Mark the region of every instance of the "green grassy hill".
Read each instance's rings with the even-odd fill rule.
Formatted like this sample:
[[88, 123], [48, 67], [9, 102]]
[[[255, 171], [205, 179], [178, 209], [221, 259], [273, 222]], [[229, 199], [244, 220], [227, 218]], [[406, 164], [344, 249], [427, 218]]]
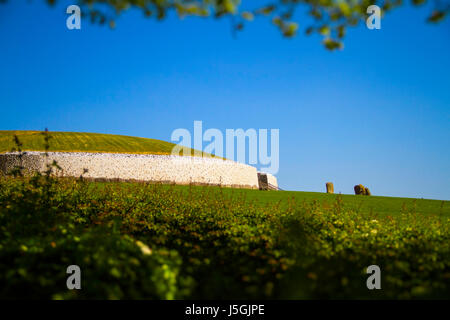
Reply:
[[[153, 154], [170, 154], [175, 144], [159, 140], [118, 135], [91, 133], [63, 132], [49, 132], [51, 138], [49, 151], [74, 152], [99, 152], [122, 153]], [[44, 142], [42, 131], [0, 131], [0, 153], [9, 152], [15, 147], [13, 136], [17, 135], [20, 141], [23, 145], [21, 150], [28, 151], [45, 151]], [[190, 153], [193, 154], [193, 148]]]
[[403, 213], [415, 213], [421, 215], [435, 215], [439, 216], [450, 217], [450, 201], [425, 199], [395, 197], [375, 196], [368, 196], [345, 194], [331, 194], [316, 192], [293, 191], [271, 192], [260, 192], [257, 190], [227, 190], [224, 192], [232, 192], [235, 197], [243, 196], [249, 201], [257, 201], [263, 205], [278, 203], [280, 207], [285, 208], [289, 207], [289, 201], [293, 201], [297, 204], [307, 203], [312, 204], [315, 202], [317, 206], [327, 209], [332, 208], [338, 198], [341, 198], [346, 208], [353, 210], [361, 214], [377, 216], [394, 216]]
[[398, 216], [404, 213], [414, 213], [423, 216], [438, 216], [446, 218], [450, 217], [450, 201], [426, 199], [394, 197], [353, 195], [349, 194], [330, 194], [318, 192], [292, 191], [265, 191], [242, 189], [223, 188], [212, 186], [208, 187], [198, 186], [171, 186], [169, 187], [187, 194], [193, 189], [201, 190], [206, 188], [212, 193], [219, 192], [228, 196], [232, 199], [236, 201], [243, 199], [248, 203], [252, 203], [263, 208], [272, 205], [276, 205], [281, 209], [286, 210], [291, 206], [306, 205], [315, 206], [326, 210], [332, 209], [338, 199], [342, 200], [344, 207], [365, 216], [379, 217]]

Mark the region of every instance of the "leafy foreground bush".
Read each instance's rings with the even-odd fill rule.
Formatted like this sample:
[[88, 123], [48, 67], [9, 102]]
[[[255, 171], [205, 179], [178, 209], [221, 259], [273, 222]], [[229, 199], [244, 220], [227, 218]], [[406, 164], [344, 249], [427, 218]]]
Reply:
[[[104, 299], [266, 298], [449, 298], [450, 262], [449, 219], [437, 216], [424, 218], [406, 210], [402, 213], [383, 219], [349, 210], [339, 199], [332, 207], [320, 203], [298, 205], [292, 201], [289, 206], [271, 205], [265, 207], [223, 194], [220, 189], [204, 187], [190, 188], [188, 193], [169, 186], [133, 183], [100, 183], [37, 176], [32, 178], [0, 178], [0, 298], [49, 298], [60, 299], [97, 298]], [[367, 290], [365, 269], [373, 263], [381, 267], [382, 290]], [[73, 264], [81, 266], [82, 290], [67, 290], [66, 285], [66, 267]]]

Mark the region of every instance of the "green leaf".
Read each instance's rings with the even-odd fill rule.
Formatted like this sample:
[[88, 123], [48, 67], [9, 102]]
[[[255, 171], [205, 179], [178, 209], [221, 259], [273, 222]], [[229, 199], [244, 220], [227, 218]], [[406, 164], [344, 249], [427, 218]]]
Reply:
[[342, 49], [343, 48], [343, 44], [339, 41], [334, 40], [330, 38], [325, 38], [327, 39], [324, 39], [322, 43], [323, 43], [326, 48], [331, 51], [338, 49]]
[[329, 27], [325, 25], [323, 26], [321, 26], [318, 30], [321, 35], [326, 36], [330, 35], [331, 32]]
[[314, 27], [308, 27], [305, 31], [306, 35], [308, 35], [312, 34], [313, 30], [314, 32]]
[[287, 37], [291, 37], [295, 36], [298, 29], [298, 24], [296, 23], [289, 23], [284, 29], [283, 31], [283, 35]]
[[235, 13], [236, 11], [236, 7], [232, 0], [225, 0], [223, 4], [224, 10], [229, 13]]
[[345, 32], [346, 30], [344, 25], [339, 25], [336, 30], [337, 30], [338, 39], [339, 38], [343, 38], [345, 36]]
[[241, 15], [243, 19], [250, 21], [252, 21], [254, 19], [254, 15], [252, 13], [248, 12], [243, 12]]
[[436, 23], [443, 20], [446, 14], [445, 12], [436, 10], [434, 11], [433, 11], [431, 15], [426, 21]]
[[412, 3], [415, 5], [420, 5], [425, 3], [427, 1], [425, 0], [412, 0]]
[[267, 6], [257, 10], [256, 13], [258, 14], [269, 15], [275, 10], [275, 6], [273, 5], [269, 5], [271, 6]]
[[280, 27], [281, 27], [283, 23], [281, 19], [279, 17], [275, 17], [272, 19], [272, 23], [277, 26]]
[[341, 3], [340, 1], [338, 5], [340, 9], [343, 14], [343, 15], [348, 16], [351, 14], [351, 9], [348, 3], [342, 1]]

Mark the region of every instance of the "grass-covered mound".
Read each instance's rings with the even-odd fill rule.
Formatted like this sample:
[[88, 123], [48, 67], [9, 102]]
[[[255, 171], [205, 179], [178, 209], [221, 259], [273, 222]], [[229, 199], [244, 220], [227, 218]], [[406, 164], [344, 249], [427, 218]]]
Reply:
[[[376, 211], [361, 211], [339, 196], [333, 202], [283, 200], [261, 202], [256, 198], [246, 199], [247, 192], [234, 193], [229, 189], [202, 187], [181, 187], [133, 183], [100, 183], [69, 179], [57, 180], [49, 177], [19, 178], [0, 178], [0, 298], [151, 298], [155, 299], [190, 298], [450, 298], [450, 219], [440, 213], [424, 215], [416, 212], [414, 207], [399, 208], [390, 215], [379, 216]], [[82, 272], [82, 290], [66, 290], [66, 267], [73, 264], [79, 265]], [[381, 267], [382, 290], [368, 290], [366, 268], [374, 263]], [[263, 196], [269, 192], [259, 192]]]
[[[59, 132], [51, 132], [51, 142], [48, 147], [48, 151], [73, 152], [97, 152], [120, 153], [155, 154], [171, 154], [172, 150], [175, 144], [159, 140], [127, 136], [95, 133]], [[0, 131], [0, 153], [10, 151], [16, 147], [14, 140], [14, 135], [16, 135], [22, 144], [21, 149], [25, 151], [46, 151], [45, 141], [41, 131]], [[190, 153], [193, 154], [193, 149]]]

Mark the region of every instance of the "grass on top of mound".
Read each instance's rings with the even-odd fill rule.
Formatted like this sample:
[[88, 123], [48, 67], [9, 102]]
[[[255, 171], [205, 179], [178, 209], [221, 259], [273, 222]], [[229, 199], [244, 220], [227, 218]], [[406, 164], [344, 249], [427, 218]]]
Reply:
[[[119, 135], [92, 133], [68, 132], [49, 132], [51, 139], [48, 151], [71, 152], [91, 152], [122, 153], [147, 154], [159, 154], [166, 155], [171, 154], [173, 148], [176, 144], [160, 140]], [[21, 150], [26, 151], [45, 151], [45, 142], [41, 131], [0, 131], [0, 153], [8, 152], [15, 148], [14, 135], [16, 135], [22, 144]], [[190, 149], [190, 155], [194, 155], [194, 149]]]

